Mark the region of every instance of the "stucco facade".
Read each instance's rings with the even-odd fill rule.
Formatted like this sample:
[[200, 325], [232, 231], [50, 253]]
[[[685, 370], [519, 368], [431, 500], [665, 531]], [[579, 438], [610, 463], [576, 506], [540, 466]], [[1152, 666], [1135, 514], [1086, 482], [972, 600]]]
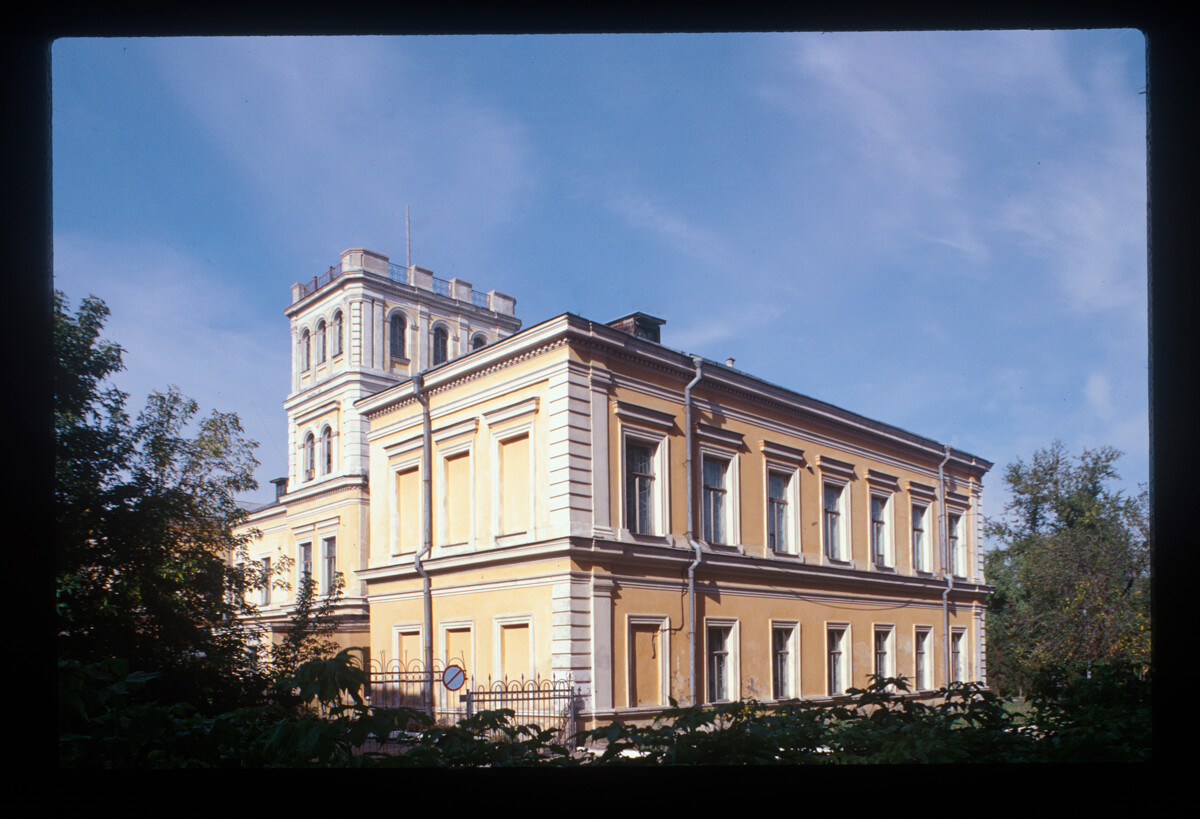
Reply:
[[[489, 294], [508, 314], [450, 297], [422, 312], [403, 301], [429, 299], [419, 286], [399, 291], [370, 251], [346, 251], [340, 275], [309, 292], [297, 285], [289, 312], [299, 358], [304, 330], [345, 310], [346, 360], [323, 377], [314, 358], [298, 362], [288, 407], [294, 465], [279, 504], [257, 512], [249, 523], [265, 533], [254, 554], [300, 557], [305, 543], [336, 542], [336, 564], [347, 580], [342, 644], [361, 646], [373, 657], [459, 662], [473, 680], [571, 676], [581, 691], [588, 723], [650, 715], [669, 703], [830, 696], [864, 683], [875, 670], [908, 676], [928, 690], [954, 679], [985, 679], [980, 499], [988, 461], [821, 402], [726, 366], [680, 353], [657, 342], [661, 320], [639, 314], [606, 325], [567, 313], [518, 332], [508, 296]], [[410, 309], [413, 358], [405, 363], [388, 359], [389, 310]], [[456, 328], [447, 361], [434, 365], [427, 344], [438, 321]], [[323, 449], [309, 473], [305, 444], [336, 438], [336, 462], [324, 475]], [[472, 350], [461, 339], [487, 332], [487, 344]], [[286, 616], [287, 595], [263, 609]]]

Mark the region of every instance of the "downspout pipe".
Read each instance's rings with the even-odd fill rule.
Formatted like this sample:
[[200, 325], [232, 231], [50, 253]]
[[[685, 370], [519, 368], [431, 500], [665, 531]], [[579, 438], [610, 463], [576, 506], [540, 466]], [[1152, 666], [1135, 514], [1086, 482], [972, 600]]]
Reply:
[[944, 457], [938, 467], [938, 483], [940, 500], [939, 509], [941, 521], [939, 528], [940, 550], [942, 565], [947, 584], [942, 596], [943, 629], [944, 641], [944, 671], [945, 685], [949, 686], [951, 681], [950, 654], [951, 640], [948, 611], [948, 597], [953, 588], [953, 574], [950, 568], [948, 550], [948, 534], [946, 528], [947, 523], [945, 477], [944, 468], [950, 457], [950, 447], [947, 443], [944, 447]]
[[696, 688], [696, 627], [695, 571], [702, 559], [701, 545], [694, 539], [694, 483], [692, 461], [692, 454], [694, 448], [692, 414], [692, 390], [702, 377], [702, 357], [692, 355], [696, 374], [686, 386], [683, 395], [684, 406], [686, 506], [686, 524], [685, 539], [696, 555], [688, 568], [689, 626], [689, 699], [691, 705], [697, 705]]
[[432, 504], [431, 457], [432, 452], [431, 421], [428, 394], [425, 389], [424, 373], [418, 373], [413, 379], [415, 397], [422, 407], [422, 547], [414, 557], [414, 568], [423, 579], [423, 593], [424, 615], [423, 644], [424, 664], [427, 676], [425, 698], [432, 712], [433, 702], [432, 610], [431, 580], [421, 561], [432, 550]]

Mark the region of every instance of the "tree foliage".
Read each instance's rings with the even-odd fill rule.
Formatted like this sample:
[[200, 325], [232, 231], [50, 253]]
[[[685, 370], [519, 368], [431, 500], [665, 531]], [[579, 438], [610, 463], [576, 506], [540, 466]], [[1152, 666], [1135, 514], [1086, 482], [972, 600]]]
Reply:
[[231, 533], [244, 514], [234, 495], [255, 488], [253, 443], [244, 438], [237, 415], [215, 412], [197, 421], [198, 405], [174, 388], [152, 394], [134, 422], [125, 411], [126, 394], [103, 383], [122, 368], [122, 349], [100, 338], [108, 307], [94, 296], [84, 299], [75, 315], [70, 313], [63, 293], [54, 293], [55, 372], [54, 377], [56, 607], [59, 657], [90, 663], [120, 657], [137, 670], [157, 673], [156, 685], [162, 694], [213, 708], [224, 707], [261, 683], [252, 642], [239, 616], [253, 613], [243, 590], [260, 580], [230, 559], [244, 550], [245, 539]]
[[996, 590], [988, 605], [988, 676], [1005, 691], [1025, 691], [1040, 671], [1053, 667], [1086, 669], [1090, 663], [1150, 662], [1150, 558], [1146, 492], [1132, 498], [1111, 486], [1119, 477], [1115, 467], [1121, 453], [1111, 448], [1087, 449], [1073, 458], [1059, 442], [1035, 453], [1028, 464], [1020, 460], [1008, 467], [1004, 479], [1012, 494], [1002, 519], [988, 523], [988, 534], [1003, 541], [1003, 546], [986, 555], [987, 578]]

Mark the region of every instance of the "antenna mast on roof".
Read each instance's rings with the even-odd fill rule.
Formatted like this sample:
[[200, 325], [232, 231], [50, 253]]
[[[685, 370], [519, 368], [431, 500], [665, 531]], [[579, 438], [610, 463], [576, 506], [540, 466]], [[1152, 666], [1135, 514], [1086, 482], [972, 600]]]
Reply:
[[409, 214], [409, 206], [406, 204], [406, 267], [411, 270], [411, 230]]

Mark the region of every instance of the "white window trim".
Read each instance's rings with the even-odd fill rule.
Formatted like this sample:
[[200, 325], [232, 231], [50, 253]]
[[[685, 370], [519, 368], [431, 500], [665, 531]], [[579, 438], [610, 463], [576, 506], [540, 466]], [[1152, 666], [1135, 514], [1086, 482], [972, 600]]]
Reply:
[[[950, 666], [947, 671], [947, 676], [951, 682], [970, 682], [974, 676], [972, 667], [968, 636], [966, 627], [952, 627], [950, 635], [949, 657], [950, 661]], [[954, 645], [957, 640], [959, 647], [958, 657], [961, 670], [960, 678], [955, 680], [954, 665]]]
[[501, 632], [503, 627], [510, 626], [527, 625], [528, 638], [529, 644], [528, 648], [529, 666], [528, 673], [525, 680], [535, 680], [536, 659], [533, 620], [532, 614], [519, 614], [513, 615], [493, 616], [493, 671], [492, 680], [497, 681], [505, 679], [503, 675], [503, 665]]
[[422, 647], [422, 656], [416, 659], [423, 665], [424, 661], [423, 654], [424, 650], [423, 631], [423, 624], [419, 623], [405, 623], [393, 624], [391, 630], [391, 656], [402, 671], [408, 669], [402, 662], [399, 649], [401, 634], [416, 634], [419, 643]]
[[668, 704], [670, 696], [670, 661], [670, 620], [669, 616], [653, 615], [631, 615], [626, 617], [626, 640], [627, 646], [626, 679], [627, 703], [631, 703], [635, 700], [633, 672], [635, 647], [633, 637], [633, 629], [635, 625], [652, 625], [658, 627], [659, 647], [659, 670], [660, 682], [659, 703], [656, 707], [660, 709]]
[[871, 673], [880, 673], [876, 666], [876, 652], [875, 643], [876, 635], [880, 633], [886, 633], [886, 650], [887, 654], [885, 666], [882, 672], [882, 676], [889, 677], [895, 677], [897, 673], [895, 629], [894, 624], [885, 624], [875, 623], [872, 629], [872, 642], [871, 646], [872, 656]]
[[[740, 459], [736, 450], [714, 445], [703, 441], [698, 441], [698, 448], [700, 497], [698, 505], [702, 520], [699, 530], [700, 539], [710, 546], [731, 547], [743, 552], [740, 530]], [[725, 506], [724, 515], [725, 537], [724, 541], [710, 542], [704, 537], [704, 462], [706, 458], [725, 462]]]
[[[801, 669], [799, 645], [800, 636], [800, 629], [799, 622], [794, 620], [769, 620], [768, 644], [770, 652], [772, 699], [797, 699], [801, 697]], [[788, 629], [791, 633], [788, 641], [790, 684], [791, 691], [784, 697], [780, 698], [774, 697], [775, 670], [774, 633], [776, 629]]]
[[[923, 691], [934, 690], [934, 654], [932, 632], [932, 626], [915, 625], [914, 630], [913, 657], [913, 686], [915, 691]], [[924, 679], [921, 679], [917, 664], [918, 647], [922, 641], [922, 634], [924, 638], [924, 654], [925, 660]]]
[[339, 563], [337, 555], [337, 546], [338, 540], [336, 532], [321, 532], [318, 539], [320, 545], [319, 591], [322, 597], [328, 595], [331, 589], [334, 578], [329, 576], [326, 557], [326, 543], [332, 540], [334, 548], [334, 575], [339, 571], [337, 567]]
[[[969, 528], [966, 524], [968, 517], [968, 507], [951, 500], [946, 505], [946, 572], [951, 574], [951, 566], [955, 567], [958, 571], [952, 573], [955, 578], [966, 579], [971, 577], [970, 556], [970, 548], [967, 540]], [[956, 527], [951, 525], [951, 516], [956, 516], [958, 520]], [[957, 545], [952, 556], [951, 552], [956, 539]], [[951, 535], [956, 535], [955, 541], [951, 539]]]
[[[922, 575], [929, 575], [933, 574], [931, 518], [930, 511], [933, 506], [929, 501], [921, 497], [914, 497], [910, 504], [909, 535], [909, 547], [912, 573]], [[914, 548], [913, 539], [916, 529], [917, 516], [915, 511], [919, 508], [923, 511], [920, 516], [922, 538], [919, 547]]]
[[[631, 425], [623, 421], [620, 428], [618, 503], [619, 534], [622, 540], [636, 541], [648, 538], [658, 541], [664, 539], [670, 512], [668, 486], [669, 443], [670, 437], [668, 433], [647, 427]], [[651, 494], [651, 522], [650, 531], [646, 533], [635, 533], [628, 528], [629, 512], [627, 505], [627, 446], [630, 441], [651, 447], [653, 451], [651, 458], [653, 484]]]
[[[726, 618], [706, 617], [704, 621], [704, 672], [703, 689], [706, 703], [717, 703], [732, 702], [741, 699], [741, 690], [739, 620], [735, 618]], [[726, 699], [714, 700], [709, 697], [711, 689], [709, 632], [710, 628], [724, 628], [729, 630], [727, 662], [726, 669]]]
[[[388, 473], [391, 477], [388, 502], [389, 512], [389, 542], [390, 556], [401, 555], [399, 539], [400, 526], [399, 511], [396, 496], [399, 474], [415, 469], [417, 473], [418, 485], [420, 487], [422, 463], [421, 438], [416, 438], [406, 442], [403, 448], [389, 453]], [[420, 504], [420, 491], [418, 491], [418, 504]], [[418, 544], [417, 549], [421, 548], [422, 544]]]
[[[474, 428], [472, 424], [470, 435], [462, 440], [449, 442], [454, 435], [448, 435], [440, 441], [436, 441], [435, 491], [438, 510], [436, 540], [437, 548], [448, 553], [467, 551], [475, 546], [476, 516], [476, 501], [475, 492], [477, 461], [474, 450]], [[449, 518], [448, 505], [449, 501], [447, 460], [464, 455], [469, 459], [467, 511], [469, 515], [467, 541], [447, 543]]]
[[[825, 682], [823, 686], [828, 696], [842, 696], [852, 685], [851, 674], [853, 667], [850, 656], [853, 644], [852, 632], [850, 624], [845, 622], [827, 622], [825, 626], [823, 652], [824, 660]], [[837, 691], [830, 691], [829, 633], [836, 630], [841, 632], [840, 649], [841, 656], [839, 665], [841, 689]]]
[[[823, 474], [821, 481], [820, 507], [821, 553], [823, 563], [844, 566], [850, 564], [852, 558], [850, 536], [851, 520], [850, 485], [849, 481], [837, 475]], [[828, 555], [826, 547], [826, 517], [825, 496], [826, 488], [831, 486], [837, 488], [839, 495], [837, 504], [838, 526], [836, 544], [838, 555]]]
[[473, 619], [446, 620], [439, 623], [440, 640], [439, 655], [442, 659], [443, 668], [448, 667], [455, 658], [451, 658], [448, 653], [448, 632], [452, 630], [460, 630], [465, 629], [470, 632], [470, 643], [468, 651], [470, 656], [461, 659], [465, 664], [464, 670], [468, 679], [473, 679], [476, 648], [476, 633]]
[[[891, 492], [872, 488], [869, 494], [868, 509], [868, 565], [872, 570], [890, 572], [894, 572], [896, 567], [895, 549], [894, 504], [895, 495]], [[873, 505], [876, 500], [884, 501], [883, 520], [883, 548], [883, 564], [876, 563], [874, 552], [874, 524]]]
[[[798, 557], [802, 553], [800, 515], [800, 469], [797, 465], [771, 459], [765, 460], [763, 495], [765, 499], [764, 508], [764, 547], [770, 555]], [[770, 521], [770, 478], [772, 474], [783, 476], [787, 483], [785, 490], [785, 498], [787, 506], [785, 522], [787, 544], [783, 550], [772, 549], [769, 543]]]
[[[537, 453], [535, 433], [537, 404], [535, 399], [532, 406], [525, 408], [526, 416], [517, 421], [509, 423], [513, 416], [505, 416], [497, 420], [504, 423], [503, 427], [491, 426], [491, 438], [489, 475], [491, 487], [491, 529], [494, 545], [500, 546], [512, 542], [538, 539], [537, 514]], [[500, 448], [505, 442], [517, 439], [524, 436], [528, 436], [528, 464], [529, 518], [526, 531], [501, 532], [503, 518], [503, 489], [500, 473]]]

